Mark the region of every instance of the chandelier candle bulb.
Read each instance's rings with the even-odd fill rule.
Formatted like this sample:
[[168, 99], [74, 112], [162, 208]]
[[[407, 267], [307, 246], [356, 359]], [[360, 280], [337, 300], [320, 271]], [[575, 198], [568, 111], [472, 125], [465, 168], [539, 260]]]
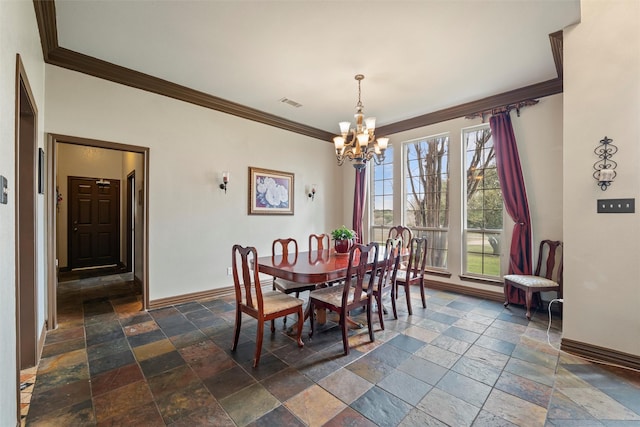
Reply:
[[341, 133], [346, 139], [346, 135], [349, 133], [350, 127], [350, 122], [340, 122], [339, 125], [341, 132]]
[[374, 117], [370, 117], [365, 119], [365, 124], [368, 131], [369, 129], [369, 132], [373, 132], [375, 129], [376, 118]]

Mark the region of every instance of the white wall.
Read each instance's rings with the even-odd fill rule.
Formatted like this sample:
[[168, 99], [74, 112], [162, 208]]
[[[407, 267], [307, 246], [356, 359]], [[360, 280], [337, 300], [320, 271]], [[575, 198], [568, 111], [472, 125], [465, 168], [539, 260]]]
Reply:
[[[89, 147], [71, 144], [59, 143], [57, 149], [58, 158], [57, 173], [57, 186], [64, 199], [58, 204], [57, 221], [57, 255], [60, 269], [68, 266], [68, 215], [69, 199], [68, 180], [69, 176], [79, 177], [102, 178], [109, 180], [120, 180], [121, 208], [123, 203], [122, 196], [123, 192], [126, 187], [126, 174], [123, 170], [123, 159], [124, 153], [120, 151], [93, 147]], [[121, 237], [123, 234], [123, 228], [121, 224]]]
[[[563, 240], [562, 221], [563, 194], [562, 177], [562, 94], [541, 98], [538, 104], [521, 110], [519, 118], [514, 110], [511, 116], [526, 186], [533, 228], [534, 256], [534, 264], [537, 258], [537, 244], [543, 239]], [[400, 133], [390, 136], [396, 158], [396, 165], [400, 163], [402, 142], [447, 132], [450, 132], [450, 163], [449, 178], [451, 183], [448, 270], [452, 275], [449, 280], [439, 277], [433, 277], [437, 281], [502, 293], [502, 287], [460, 280], [459, 276], [462, 272], [462, 232], [458, 224], [462, 224], [462, 202], [461, 185], [463, 173], [461, 169], [462, 150], [461, 129], [481, 124], [481, 118], [471, 119], [459, 118], [448, 121]], [[513, 223], [506, 220], [502, 246], [502, 261], [503, 273], [506, 274], [508, 266], [508, 254]], [[394, 173], [394, 207], [401, 209], [402, 193], [400, 171], [395, 168]]]
[[[208, 290], [232, 285], [232, 278], [225, 273], [230, 264], [231, 248], [234, 243], [256, 246], [259, 254], [269, 254], [273, 238], [292, 236], [297, 239], [302, 247], [306, 247], [309, 233], [327, 231], [344, 222], [341, 184], [343, 171], [336, 166], [332, 144], [214, 111], [48, 65], [46, 69], [47, 98], [47, 132], [149, 147], [149, 300]], [[295, 176], [294, 216], [259, 216], [247, 214], [249, 166], [293, 172]], [[223, 170], [232, 172], [227, 194], [218, 188]], [[305, 186], [313, 183], [320, 185], [313, 203], [305, 194]]]
[[[564, 338], [640, 356], [640, 240], [639, 205], [634, 214], [596, 214], [596, 200], [607, 198], [635, 198], [639, 203], [640, 175], [640, 33], [640, 3], [635, 0], [613, 0], [605, 2], [586, 0], [582, 2], [582, 19], [580, 24], [564, 32], [564, 187], [572, 190], [565, 193], [563, 220], [565, 241]], [[598, 159], [593, 150], [606, 135], [620, 149], [613, 159], [618, 163], [616, 180], [607, 191], [600, 190], [592, 176], [593, 165]]]
[[[16, 54], [20, 54], [35, 101], [38, 112], [37, 128], [38, 132], [38, 147], [44, 148], [43, 130], [45, 113], [44, 102], [44, 66], [39, 36], [36, 23], [33, 2], [26, 0], [19, 1], [0, 1], [0, 175], [7, 177], [9, 188], [8, 205], [0, 205], [0, 288], [0, 343], [3, 349], [0, 354], [0, 425], [16, 425], [18, 400], [16, 378], [16, 329], [15, 222], [15, 114], [16, 92]], [[38, 297], [37, 306], [38, 317], [37, 326], [39, 331], [44, 323], [45, 274], [44, 267], [44, 196], [37, 195], [37, 238], [38, 242], [37, 265]]]

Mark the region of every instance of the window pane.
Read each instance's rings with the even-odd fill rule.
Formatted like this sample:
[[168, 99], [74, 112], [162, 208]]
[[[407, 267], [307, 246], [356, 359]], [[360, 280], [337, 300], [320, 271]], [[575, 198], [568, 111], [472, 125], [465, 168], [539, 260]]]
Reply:
[[489, 276], [500, 276], [500, 239], [503, 226], [503, 200], [496, 169], [495, 154], [489, 126], [484, 126], [463, 130], [463, 139], [465, 154], [465, 174], [466, 180], [463, 184], [466, 189], [464, 216], [466, 247], [464, 252], [466, 273]]
[[[495, 235], [487, 233], [477, 232], [468, 232], [466, 243], [466, 269], [468, 273], [491, 276], [500, 276], [500, 254], [499, 235]], [[495, 252], [492, 243], [496, 246]]]
[[[404, 144], [406, 162], [404, 172], [406, 191], [404, 214], [405, 225], [411, 228], [415, 236], [426, 234], [429, 240], [429, 267], [446, 268], [447, 252], [448, 248], [447, 231], [449, 224], [449, 201], [448, 180], [449, 174], [448, 153], [449, 135], [441, 135], [412, 141]], [[440, 229], [436, 237], [433, 233], [433, 229]]]
[[373, 162], [368, 163], [373, 166], [372, 173], [372, 193], [370, 198], [371, 210], [370, 236], [373, 241], [383, 242], [386, 241], [387, 227], [393, 224], [393, 147], [389, 146], [386, 150], [384, 164], [378, 165]]

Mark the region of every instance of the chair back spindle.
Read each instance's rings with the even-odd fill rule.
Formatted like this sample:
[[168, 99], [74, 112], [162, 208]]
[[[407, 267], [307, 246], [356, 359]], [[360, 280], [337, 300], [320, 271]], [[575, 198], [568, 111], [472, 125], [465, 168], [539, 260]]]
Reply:
[[[345, 285], [343, 289], [342, 302], [342, 306], [347, 306], [350, 294], [352, 294], [351, 305], [357, 305], [362, 299], [363, 290], [367, 294], [367, 299], [371, 297], [376, 274], [367, 274], [368, 271], [377, 271], [379, 245], [375, 242], [372, 242], [367, 245], [355, 244], [349, 252], [349, 260], [346, 277]], [[368, 280], [367, 286], [363, 285], [365, 280]]]

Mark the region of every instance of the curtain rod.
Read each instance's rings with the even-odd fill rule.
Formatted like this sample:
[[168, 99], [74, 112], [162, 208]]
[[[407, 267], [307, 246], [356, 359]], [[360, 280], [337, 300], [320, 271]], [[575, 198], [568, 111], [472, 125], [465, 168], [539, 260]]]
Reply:
[[539, 102], [537, 99], [530, 99], [511, 104], [509, 104], [478, 112], [465, 116], [466, 119], [473, 119], [481, 116], [483, 124], [485, 121], [485, 117], [491, 115], [502, 113], [509, 113], [510, 111], [515, 109], [519, 118], [520, 114], [520, 109], [526, 107], [530, 106], [535, 105]]

